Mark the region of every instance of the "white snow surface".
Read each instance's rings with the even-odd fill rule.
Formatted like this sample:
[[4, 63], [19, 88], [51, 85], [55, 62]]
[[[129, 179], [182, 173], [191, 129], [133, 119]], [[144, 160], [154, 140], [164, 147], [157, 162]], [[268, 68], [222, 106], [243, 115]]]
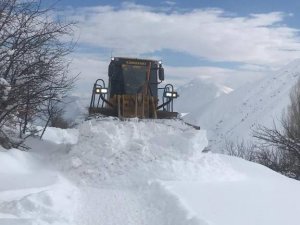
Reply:
[[57, 225], [66, 224], [74, 224], [73, 218], [76, 211], [77, 188], [73, 185], [59, 173], [53, 170], [48, 170], [37, 160], [33, 154], [14, 149], [8, 151], [4, 150], [0, 146], [0, 225], [12, 225], [53, 224]]
[[140, 121], [136, 120], [120, 121], [108, 118], [104, 120], [92, 120], [84, 122], [78, 126], [76, 143], [74, 137], [74, 131], [68, 130], [69, 134], [60, 145], [55, 139], [62, 133], [57, 129], [51, 129], [48, 137], [45, 133], [45, 140], [31, 139], [26, 143], [33, 147], [28, 153], [14, 149], [8, 151], [1, 149], [0, 154], [0, 224], [77, 225], [92, 225], [96, 224], [115, 225], [119, 224], [144, 225], [158, 224], [163, 225], [263, 225], [299, 224], [298, 213], [300, 209], [300, 183], [280, 175], [262, 166], [236, 158], [212, 153], [201, 153], [207, 144], [206, 132], [194, 130], [180, 121]]
[[193, 104], [201, 100], [197, 95], [191, 96], [189, 101], [184, 104], [194, 105], [193, 110], [185, 117], [185, 120], [199, 125], [208, 132], [208, 137], [212, 151], [220, 151], [224, 145], [224, 140], [240, 141], [245, 140], [252, 140], [252, 130], [259, 125], [263, 125], [272, 128], [274, 121], [278, 127], [283, 112], [289, 104], [289, 96], [291, 89], [296, 83], [300, 76], [300, 59], [292, 62], [280, 70], [271, 74], [266, 75], [263, 79], [245, 85], [233, 91], [228, 94], [224, 94], [205, 105]]

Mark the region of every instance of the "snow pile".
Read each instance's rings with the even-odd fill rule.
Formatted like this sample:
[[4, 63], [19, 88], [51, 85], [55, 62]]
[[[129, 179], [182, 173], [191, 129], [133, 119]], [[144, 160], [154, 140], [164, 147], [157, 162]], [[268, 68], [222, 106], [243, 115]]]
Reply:
[[[207, 144], [205, 131], [197, 131], [180, 121], [141, 121], [135, 120], [121, 121], [108, 118], [104, 120], [94, 120], [83, 122], [79, 127], [79, 136], [77, 144], [70, 146], [63, 145], [53, 151], [44, 151], [44, 158], [61, 171], [66, 176], [78, 185], [80, 192], [76, 216], [76, 224], [131, 224], [136, 225], [141, 224], [150, 225], [154, 224], [195, 225], [194, 221], [186, 218], [186, 211], [178, 206], [170, 207], [174, 202], [174, 198], [168, 195], [155, 184], [157, 179], [167, 180], [180, 179], [195, 179], [192, 177], [203, 177], [203, 179], [212, 179], [205, 175], [195, 174], [195, 168], [202, 167], [212, 173], [230, 176], [235, 172], [218, 168], [208, 168], [204, 159], [202, 165], [192, 161], [200, 156], [203, 149]], [[52, 139], [55, 135], [48, 136], [44, 136], [53, 143]], [[62, 149], [63, 146], [67, 146], [66, 150]]]
[[162, 166], [174, 160], [187, 160], [191, 158], [202, 151], [207, 144], [205, 131], [197, 131], [180, 121], [139, 121], [135, 120], [127, 121], [121, 121], [110, 119], [104, 121], [100, 121], [93, 120], [83, 123], [79, 128], [79, 137], [78, 144], [72, 147], [69, 156], [71, 160], [67, 169], [76, 173], [80, 173], [82, 177], [100, 181], [119, 175], [127, 173], [131, 170], [147, 170], [152, 162], [158, 165]]

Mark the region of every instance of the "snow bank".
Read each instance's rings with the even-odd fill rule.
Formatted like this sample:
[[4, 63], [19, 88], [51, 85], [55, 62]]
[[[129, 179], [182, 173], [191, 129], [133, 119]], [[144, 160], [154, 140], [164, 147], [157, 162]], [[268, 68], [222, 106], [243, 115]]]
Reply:
[[67, 151], [58, 150], [47, 156], [47, 160], [51, 160], [68, 178], [77, 183], [80, 188], [79, 204], [76, 216], [77, 224], [129, 224], [136, 225], [141, 224], [150, 225], [154, 224], [195, 225], [201, 220], [187, 219], [185, 209], [176, 204], [172, 207], [174, 198], [166, 193], [159, 187], [154, 184], [156, 179], [187, 179], [189, 172], [191, 180], [197, 174], [192, 172], [198, 166], [185, 163], [200, 154], [207, 143], [205, 131], [197, 131], [180, 121], [167, 121], [163, 120], [155, 121], [140, 121], [136, 120], [122, 121], [108, 118], [104, 120], [93, 120], [84, 122], [79, 126], [78, 142]]
[[191, 158], [202, 151], [207, 144], [205, 131], [197, 131], [181, 122], [177, 121], [139, 121], [135, 120], [127, 121], [121, 121], [109, 119], [106, 121], [99, 121], [93, 120], [83, 123], [79, 128], [79, 136], [78, 143], [73, 146], [69, 154], [70, 158], [69, 164], [66, 169], [75, 173], [81, 174], [84, 179], [98, 180], [99, 181], [126, 173], [132, 170], [144, 171], [148, 169], [152, 162], [161, 167], [175, 160], [187, 160]]

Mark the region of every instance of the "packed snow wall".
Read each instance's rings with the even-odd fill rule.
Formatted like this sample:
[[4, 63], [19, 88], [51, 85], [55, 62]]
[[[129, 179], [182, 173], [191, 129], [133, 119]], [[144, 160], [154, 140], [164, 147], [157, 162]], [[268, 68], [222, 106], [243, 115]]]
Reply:
[[194, 157], [195, 155], [200, 154], [207, 144], [206, 134], [205, 131], [198, 131], [180, 121], [166, 120], [146, 120], [140, 121], [136, 120], [122, 121], [108, 118], [100, 121], [95, 120], [85, 121], [79, 128], [78, 143], [72, 147], [68, 155], [70, 161], [64, 168], [75, 174], [80, 174], [84, 179], [88, 179], [102, 181], [115, 176], [121, 175], [133, 170], [138, 171], [142, 171], [149, 168], [150, 164], [155, 164], [160, 167], [168, 162], [176, 160], [187, 160]]

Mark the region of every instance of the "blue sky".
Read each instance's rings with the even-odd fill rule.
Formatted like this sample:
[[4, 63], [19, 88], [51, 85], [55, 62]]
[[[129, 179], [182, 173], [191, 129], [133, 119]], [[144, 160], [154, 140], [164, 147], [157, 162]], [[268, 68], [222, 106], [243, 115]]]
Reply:
[[[129, 2], [133, 2], [137, 4], [146, 5], [154, 7], [171, 6], [175, 8], [182, 8], [187, 10], [191, 10], [199, 8], [209, 8], [207, 7], [221, 8], [231, 13], [239, 15], [247, 15], [253, 13], [265, 13], [273, 11], [280, 11], [288, 13], [291, 13], [295, 16], [288, 18], [285, 22], [291, 26], [300, 27], [300, 17], [298, 12], [300, 8], [300, 1], [296, 0], [201, 0], [175, 1], [171, 0], [169, 1], [147, 0], [139, 0], [137, 1], [127, 1]], [[108, 5], [119, 6], [126, 1], [114, 0], [58, 0], [56, 5], [60, 7], [88, 7], [100, 5]], [[43, 0], [46, 5], [53, 4], [54, 0]]]
[[[262, 13], [272, 11], [285, 11], [296, 12], [298, 7], [300, 6], [300, 2], [296, 0], [240, 0], [192, 0], [184, 1], [185, 0], [177, 1], [169, 0], [171, 1], [145, 0], [139, 0], [137, 1], [127, 1], [129, 2], [133, 2], [137, 4], [153, 6], [173, 5], [174, 2], [176, 6], [185, 8], [190, 9], [206, 7], [215, 7], [222, 8], [226, 10], [235, 12], [240, 13]], [[125, 1], [115, 0], [59, 0], [57, 5], [62, 6], [66, 6], [79, 7], [84, 6], [107, 5], [119, 5]], [[44, 0], [47, 4], [51, 4], [55, 1], [51, 0]]]
[[[164, 62], [167, 76], [171, 82], [180, 85], [195, 78], [207, 79], [236, 88], [244, 83], [266, 75], [295, 59], [300, 57], [300, 17], [298, 12], [300, 8], [300, 1], [292, 0], [288, 1], [268, 0], [220, 0], [172, 1], [143, 0], [139, 1], [93, 0], [59, 0], [56, 7], [60, 13], [65, 19], [78, 22], [74, 38], [79, 41], [72, 57], [73, 61], [72, 71], [82, 73], [81, 91], [95, 78], [105, 76], [110, 55], [153, 58], [160, 59]], [[44, 4], [53, 4], [53, 0], [44, 0]]]

